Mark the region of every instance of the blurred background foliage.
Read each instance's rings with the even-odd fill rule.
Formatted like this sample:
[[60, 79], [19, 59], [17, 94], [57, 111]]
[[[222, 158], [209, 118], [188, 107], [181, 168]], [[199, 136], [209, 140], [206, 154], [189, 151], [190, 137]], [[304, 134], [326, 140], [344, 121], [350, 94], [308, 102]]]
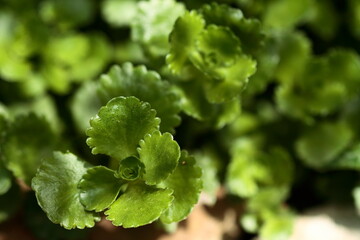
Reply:
[[[214, 2], [225, 5], [203, 5], [210, 2], [203, 0], [145, 0], [0, 0], [0, 223], [20, 211], [26, 218], [26, 223], [38, 239], [77, 239], [86, 236], [86, 231], [66, 231], [50, 222], [35, 202], [33, 192], [21, 193], [18, 186], [19, 181], [29, 184], [42, 158], [55, 150], [71, 150], [90, 162], [111, 161], [91, 154], [85, 143], [85, 131], [89, 124], [89, 120], [113, 95], [104, 96], [104, 78], [113, 74], [110, 69], [111, 65], [131, 62], [135, 65], [143, 64], [149, 69], [158, 72], [163, 82], [148, 86], [135, 76], [127, 77], [138, 84], [124, 89], [114, 84], [109, 87], [116, 94], [150, 98], [166, 118], [166, 110], [177, 116], [180, 112], [181, 121], [175, 120], [165, 127], [166, 131], [176, 131], [175, 137], [181, 146], [194, 154], [203, 171], [204, 191], [209, 197], [208, 205], [216, 204], [216, 194], [220, 185], [224, 187], [229, 198], [244, 204], [244, 213], [238, 222], [248, 234], [239, 239], [258, 233], [264, 240], [286, 240], [291, 232], [292, 220], [297, 213], [322, 204], [333, 203], [359, 207], [360, 133], [360, 0], [219, 0]], [[186, 46], [181, 23], [188, 29], [199, 29], [203, 26], [186, 10], [194, 10], [205, 22], [206, 29], [196, 41], [196, 48], [180, 53], [192, 55], [183, 65], [169, 57], [169, 53], [179, 54], [176, 50], [182, 51], [179, 46]], [[155, 101], [156, 97], [133, 90], [145, 86], [171, 103], [167, 109]], [[223, 70], [217, 65], [232, 63], [234, 58], [237, 66]], [[217, 62], [201, 57], [209, 53], [216, 53]], [[228, 45], [237, 46], [233, 53], [224, 48]], [[226, 78], [224, 85], [218, 84], [217, 76]], [[236, 78], [242, 74], [243, 80], [239, 88]], [[235, 72], [242, 67], [246, 72]], [[174, 21], [183, 16], [183, 22], [178, 21]], [[179, 69], [180, 74], [174, 73], [174, 69]]]

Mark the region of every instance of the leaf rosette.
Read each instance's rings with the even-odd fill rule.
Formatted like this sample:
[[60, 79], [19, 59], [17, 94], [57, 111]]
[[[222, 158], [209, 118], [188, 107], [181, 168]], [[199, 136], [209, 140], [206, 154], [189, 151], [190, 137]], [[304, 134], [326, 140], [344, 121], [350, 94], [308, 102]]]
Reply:
[[[170, 133], [162, 134], [159, 130], [160, 119], [156, 117], [156, 111], [150, 108], [150, 105], [134, 97], [118, 97], [109, 101], [90, 122], [90, 127], [87, 132], [88, 137], [87, 142], [92, 149], [93, 154], [106, 154], [118, 162], [118, 168], [114, 170], [103, 166], [90, 167], [72, 154], [55, 153], [53, 158], [45, 159], [32, 183], [33, 188], [41, 206], [53, 222], [58, 223], [67, 228], [77, 228], [92, 227], [98, 219], [98, 215], [92, 211], [103, 212], [114, 225], [127, 228], [141, 226], [152, 222], [160, 218], [166, 223], [180, 221], [188, 215], [198, 199], [202, 185], [201, 180], [201, 169], [195, 165], [195, 160], [180, 150], [179, 146]], [[60, 206], [61, 213], [57, 211], [56, 205]], [[84, 218], [79, 218], [73, 214], [78, 214]], [[68, 209], [72, 209], [76, 213], [71, 213]], [[76, 170], [71, 170], [72, 166], [76, 167]], [[64, 196], [69, 194], [70, 200]], [[62, 169], [57, 171], [58, 166]], [[50, 186], [47, 182], [51, 182]]]

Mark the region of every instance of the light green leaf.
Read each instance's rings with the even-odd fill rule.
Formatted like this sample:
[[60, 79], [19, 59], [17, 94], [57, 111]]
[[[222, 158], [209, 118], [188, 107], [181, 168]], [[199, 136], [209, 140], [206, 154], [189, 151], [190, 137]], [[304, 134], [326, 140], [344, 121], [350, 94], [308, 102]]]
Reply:
[[174, 73], [179, 74], [182, 72], [183, 68], [186, 64], [190, 55], [194, 51], [196, 39], [203, 30], [205, 26], [205, 22], [201, 16], [195, 11], [190, 11], [192, 12], [187, 12], [176, 20], [173, 30], [170, 35], [169, 39], [170, 43], [170, 52], [167, 56], [166, 61], [169, 67]]
[[260, 189], [259, 182], [266, 182], [266, 180], [269, 180], [269, 173], [267, 169], [259, 160], [259, 153], [258, 149], [257, 142], [252, 139], [240, 138], [233, 145], [231, 152], [231, 161], [227, 169], [226, 182], [228, 188], [231, 194], [235, 194], [241, 197], [250, 197], [255, 195]]
[[145, 165], [145, 172], [143, 178], [147, 184], [152, 185], [157, 184], [166, 179], [175, 169], [178, 163], [180, 156], [180, 148], [176, 141], [174, 141], [172, 135], [168, 133], [161, 135], [160, 131], [156, 131], [151, 134], [145, 136], [144, 140], [140, 140], [140, 147], [138, 148], [138, 152], [140, 157], [140, 161]]
[[178, 166], [174, 172], [174, 173], [169, 176], [161, 185], [173, 190], [174, 200], [168, 209], [164, 212], [160, 218], [162, 222], [167, 223], [178, 222], [186, 218], [191, 211], [194, 206], [197, 202], [202, 188], [202, 184], [201, 175], [202, 175], [201, 168], [195, 165], [196, 163], [195, 159], [188, 155], [187, 151], [182, 151]]
[[342, 169], [355, 170], [359, 171], [360, 169], [360, 144], [358, 143], [343, 154], [337, 159], [333, 162], [328, 165], [329, 168], [332, 169]]
[[148, 224], [154, 221], [159, 218], [162, 213], [168, 208], [173, 200], [172, 190], [166, 189], [161, 189], [143, 184], [139, 183], [134, 185], [129, 185], [128, 189], [110, 206], [110, 209], [105, 212], [108, 220], [112, 221], [113, 224], [117, 226], [122, 226], [126, 228], [136, 227]]
[[155, 117], [156, 113], [155, 110], [151, 109], [149, 104], [141, 101], [134, 97], [117, 97], [108, 102], [107, 105], [101, 108], [97, 116], [91, 119], [90, 122], [91, 127], [87, 131], [86, 133], [89, 138], [87, 139], [87, 143], [92, 149], [92, 154], [106, 154], [120, 161], [125, 158], [136, 154], [136, 149], [140, 141], [145, 135], [159, 128], [160, 119]]
[[208, 100], [213, 103], [219, 103], [232, 100], [236, 97], [240, 95], [245, 88], [248, 82], [248, 78], [255, 73], [256, 69], [256, 61], [249, 57], [245, 55], [240, 55], [237, 59], [234, 65], [229, 67], [225, 67], [213, 68], [213, 74], [222, 80], [220, 81], [215, 80], [206, 82], [206, 95]]
[[13, 171], [14, 176], [23, 180], [30, 185], [32, 179], [35, 175], [36, 171], [39, 166], [42, 159], [50, 156], [55, 147], [56, 141], [56, 136], [52, 131], [48, 122], [43, 117], [39, 117], [34, 114], [25, 115], [17, 117], [10, 125], [6, 135], [5, 134], [4, 142], [1, 146], [1, 153], [3, 161], [8, 170]]
[[221, 159], [210, 145], [203, 150], [195, 153], [194, 156], [198, 165], [202, 170], [202, 175], [201, 177], [203, 185], [203, 190], [202, 190], [205, 194], [205, 204], [212, 206], [216, 203], [217, 199], [217, 193], [220, 187], [220, 180], [219, 173], [221, 170]]
[[141, 100], [150, 104], [152, 108], [156, 110], [157, 115], [161, 120], [160, 127], [162, 132], [163, 131], [175, 132], [173, 128], [180, 123], [180, 118], [178, 114], [180, 110], [179, 102], [180, 102], [179, 96], [172, 90], [170, 84], [167, 82], [162, 80], [158, 73], [148, 70], [143, 65], [135, 67], [130, 63], [124, 63], [121, 67], [117, 66], [113, 66], [108, 73], [101, 76], [100, 83], [98, 87], [98, 94], [103, 103], [104, 104], [112, 98], [119, 96], [133, 96]]
[[132, 156], [127, 158], [120, 161], [118, 170], [115, 174], [115, 176], [121, 179], [128, 181], [133, 181], [137, 179], [142, 176], [144, 168], [144, 166], [140, 161], [138, 158]]
[[3, 165], [1, 158], [0, 159], [0, 195], [4, 194], [11, 188], [12, 182], [12, 176], [11, 174]]
[[96, 221], [100, 221], [100, 217], [94, 213], [86, 211], [82, 203], [81, 205], [78, 184], [86, 172], [89, 165], [78, 159], [75, 155], [68, 153], [54, 152], [53, 157], [44, 159], [37, 173], [32, 182], [32, 188], [34, 189], [38, 202], [42, 209], [46, 212], [48, 217], [51, 221], [60, 225], [67, 229], [78, 228], [82, 229], [86, 227], [93, 227]]
[[101, 102], [97, 94], [97, 85], [94, 81], [90, 81], [84, 83], [76, 92], [73, 96], [71, 102], [70, 107], [72, 115], [73, 120], [77, 129], [80, 133], [84, 134], [85, 132], [90, 126], [89, 120], [94, 116], [95, 116], [101, 107]]
[[293, 0], [278, 0], [276, 1], [272, 1], [268, 6], [264, 14], [263, 19], [264, 25], [268, 28], [279, 30], [283, 30], [290, 29], [294, 27], [298, 24], [310, 18], [314, 13], [311, 11], [314, 9], [312, 5], [316, 1], [308, 0], [301, 1]]
[[228, 67], [234, 65], [238, 56], [241, 55], [240, 43], [238, 39], [229, 29], [225, 27], [221, 27], [214, 25], [209, 25], [205, 30], [200, 33], [196, 41], [196, 48], [199, 54], [198, 56], [192, 56], [191, 61], [201, 70], [210, 75], [210, 77], [217, 79], [222, 77], [213, 76], [214, 72], [210, 70], [214, 68], [224, 67]]
[[126, 182], [119, 179], [114, 176], [115, 173], [116, 172], [103, 166], [98, 166], [91, 168], [87, 169], [87, 172], [83, 176], [78, 186], [80, 194], [80, 201], [84, 206], [86, 210], [100, 212], [107, 208], [114, 202], [120, 191], [121, 186]]
[[309, 60], [311, 53], [311, 44], [309, 39], [305, 37], [305, 35], [299, 32], [292, 32], [289, 34], [284, 34], [281, 39], [280, 48], [280, 60], [276, 70], [276, 77], [281, 81], [288, 82], [293, 81], [295, 77], [299, 76], [303, 72], [307, 62]]
[[230, 7], [229, 5], [223, 4], [218, 4], [213, 2], [213, 3], [204, 5], [199, 11], [202, 16], [206, 22], [207, 26], [211, 25], [215, 25], [225, 27], [232, 31], [231, 32], [237, 36], [241, 43], [242, 50], [248, 54], [253, 54], [257, 52], [261, 49], [265, 35], [262, 31], [262, 27], [260, 22], [256, 19], [248, 19], [244, 18], [242, 11], [239, 9]]
[[337, 123], [325, 122], [316, 125], [312, 128], [308, 130], [305, 134], [298, 139], [296, 143], [296, 150], [299, 156], [304, 163], [309, 166], [316, 168], [325, 167], [333, 161], [348, 145], [352, 139], [353, 134], [350, 128], [345, 124], [341, 122]]
[[151, 55], [156, 56], [162, 56], [168, 53], [169, 47], [168, 37], [172, 29], [176, 19], [185, 12], [185, 7], [183, 3], [178, 2], [174, 0], [151, 0], [147, 1], [140, 1], [138, 4], [137, 11], [132, 22], [131, 27], [131, 37], [133, 41], [139, 42], [145, 45], [147, 50]]
[[137, 10], [137, 1], [135, 0], [104, 0], [102, 3], [101, 7], [102, 13], [103, 18], [111, 25], [117, 27], [130, 26], [130, 25], [134, 18], [136, 14]]

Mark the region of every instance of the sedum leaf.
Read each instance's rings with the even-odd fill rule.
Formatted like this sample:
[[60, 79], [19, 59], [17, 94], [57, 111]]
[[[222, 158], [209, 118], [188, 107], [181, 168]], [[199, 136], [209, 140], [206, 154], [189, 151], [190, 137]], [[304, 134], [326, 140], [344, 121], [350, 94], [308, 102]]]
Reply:
[[1, 152], [2, 158], [7, 169], [13, 172], [14, 176], [23, 180], [30, 185], [32, 179], [35, 175], [36, 171], [40, 164], [42, 158], [45, 158], [50, 156], [56, 144], [56, 135], [53, 133], [49, 124], [45, 119], [34, 114], [28, 114], [30, 115], [19, 116], [11, 123], [5, 136], [3, 144], [1, 146]]
[[101, 9], [102, 15], [105, 21], [106, 21], [111, 25], [116, 27], [120, 27], [129, 26], [133, 20], [136, 14], [137, 10], [137, 1], [133, 0], [104, 0], [101, 5]]
[[88, 81], [81, 85], [81, 86], [76, 92], [73, 96], [71, 101], [70, 108], [72, 115], [73, 120], [76, 127], [79, 132], [80, 133], [84, 134], [86, 130], [90, 127], [89, 119], [95, 115], [98, 111], [102, 105], [100, 100], [97, 95], [96, 90], [97, 92], [97, 84], [92, 81]]
[[188, 154], [186, 151], [182, 151], [178, 166], [174, 172], [174, 173], [169, 176], [161, 185], [173, 190], [174, 200], [168, 209], [162, 214], [161, 219], [162, 222], [167, 223], [177, 222], [185, 219], [192, 209], [197, 202], [202, 188], [202, 184], [201, 175], [202, 175], [201, 168], [195, 165], [196, 161], [192, 156], [188, 156]]
[[195, 41], [198, 36], [198, 34], [202, 32], [205, 26], [205, 23], [202, 17], [195, 10], [190, 12], [186, 12], [183, 16], [179, 17], [175, 23], [173, 30], [170, 35], [169, 39], [170, 43], [170, 51], [167, 56], [166, 61], [169, 67], [174, 73], [179, 74], [188, 61], [189, 56], [195, 47]]
[[146, 46], [146, 48], [152, 56], [162, 56], [167, 54], [169, 48], [168, 37], [171, 31], [173, 26], [176, 19], [185, 12], [185, 8], [183, 3], [178, 2], [174, 0], [152, 0], [148, 1], [141, 1], [138, 3], [137, 10], [131, 25], [132, 29], [131, 36], [132, 40], [139, 42]]
[[342, 155], [335, 161], [331, 163], [328, 167], [329, 167], [332, 169], [342, 169], [355, 170], [359, 171], [360, 169], [360, 144], [358, 143], [347, 151]]
[[135, 154], [139, 142], [145, 135], [159, 128], [160, 119], [155, 117], [156, 113], [155, 110], [151, 109], [149, 104], [141, 101], [134, 97], [118, 97], [109, 101], [106, 106], [102, 107], [99, 111], [96, 117], [92, 118], [90, 122], [91, 127], [86, 132], [88, 138], [86, 142], [92, 149], [92, 154], [106, 154], [118, 160], [121, 160]]
[[168, 133], [161, 135], [160, 131], [156, 131], [151, 134], [146, 135], [144, 139], [140, 141], [140, 147], [138, 148], [138, 152], [140, 157], [140, 161], [144, 164], [145, 168], [145, 172], [143, 178], [145, 180], [146, 184], [153, 185], [157, 184], [166, 179], [175, 169], [178, 163], [180, 156], [180, 148], [176, 141], [174, 141], [172, 135]]
[[80, 202], [85, 206], [86, 210], [100, 212], [107, 208], [114, 202], [120, 191], [121, 186], [125, 182], [113, 176], [116, 172], [103, 166], [97, 166], [92, 168], [87, 169], [87, 172], [83, 176], [78, 186], [80, 194]]
[[171, 88], [169, 83], [162, 80], [158, 73], [148, 70], [143, 65], [135, 67], [130, 63], [124, 63], [121, 67], [117, 66], [113, 66], [108, 73], [101, 76], [100, 83], [98, 87], [98, 94], [101, 100], [104, 104], [112, 98], [120, 96], [133, 96], [141, 100], [150, 104], [152, 108], [156, 110], [157, 115], [161, 120], [160, 127], [162, 131], [174, 132], [174, 127], [180, 123], [180, 118], [178, 114], [180, 110], [179, 102], [180, 100]]
[[326, 123], [320, 123], [308, 131], [296, 141], [296, 150], [299, 156], [304, 163], [311, 167], [317, 168], [321, 167], [325, 167], [333, 161], [348, 145], [352, 139], [353, 134], [350, 128], [345, 124], [340, 122], [338, 123], [324, 122]]
[[259, 190], [258, 182], [266, 179], [268, 174], [265, 167], [257, 161], [257, 149], [256, 145], [254, 141], [249, 139], [240, 139], [236, 141], [231, 150], [231, 154], [232, 158], [230, 163], [227, 169], [227, 186], [230, 192], [237, 195], [241, 197], [250, 197], [256, 194]]
[[3, 166], [3, 164], [0, 158], [0, 195], [4, 194], [11, 188], [12, 184], [12, 176], [10, 172]]
[[126, 228], [142, 226], [150, 223], [154, 221], [159, 218], [162, 213], [168, 208], [173, 200], [172, 190], [166, 189], [160, 189], [153, 186], [149, 186], [142, 183], [134, 185], [129, 185], [128, 189], [117, 199], [105, 213], [107, 215], [107, 219], [111, 221], [114, 225], [118, 226], [122, 226]]
[[48, 217], [51, 221], [60, 225], [67, 229], [78, 228], [82, 229], [86, 227], [93, 227], [96, 221], [100, 221], [100, 217], [94, 213], [86, 211], [82, 203], [81, 205], [78, 184], [89, 167], [86, 163], [78, 159], [75, 155], [68, 153], [54, 152], [53, 157], [45, 158], [32, 182], [32, 188], [34, 189], [38, 202], [42, 209], [46, 212]]
[[139, 178], [142, 174], [144, 167], [143, 165], [138, 158], [132, 156], [130, 157], [129, 157], [120, 161], [118, 170], [115, 174], [115, 176], [124, 180], [131, 181], [133, 181]]
[[214, 69], [214, 73], [222, 79], [222, 81], [211, 81], [206, 83], [206, 93], [207, 99], [211, 102], [215, 103], [219, 103], [232, 100], [236, 97], [240, 95], [241, 91], [245, 88], [248, 82], [248, 78], [255, 73], [256, 69], [256, 61], [246, 55], [242, 55], [236, 59], [236, 63], [230, 67], [222, 67]]
[[264, 39], [264, 35], [262, 31], [260, 22], [256, 19], [248, 19], [244, 18], [242, 11], [239, 9], [233, 8], [227, 5], [223, 4], [211, 3], [203, 6], [199, 11], [208, 25], [215, 25], [219, 26], [226, 27], [237, 36], [241, 43], [243, 51], [248, 54], [253, 54], [258, 51], [261, 47]]

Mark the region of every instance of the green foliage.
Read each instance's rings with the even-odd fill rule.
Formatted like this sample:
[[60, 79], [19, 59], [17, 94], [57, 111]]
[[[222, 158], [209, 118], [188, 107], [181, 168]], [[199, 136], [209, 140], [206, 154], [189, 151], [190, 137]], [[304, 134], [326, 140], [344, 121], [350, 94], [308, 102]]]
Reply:
[[85, 206], [86, 210], [99, 212], [109, 207], [115, 200], [120, 191], [120, 187], [124, 182], [118, 179], [114, 176], [115, 172], [105, 167], [101, 166], [98, 166], [87, 169], [86, 174], [83, 175], [78, 185], [80, 192], [80, 199], [81, 203]]
[[140, 102], [136, 97], [117, 97], [108, 102], [106, 106], [101, 108], [97, 116], [91, 119], [90, 123], [91, 127], [87, 130], [86, 134], [88, 135], [87, 143], [92, 149], [92, 154], [106, 154], [120, 161], [125, 158], [134, 155], [136, 152], [136, 148], [140, 140], [147, 134], [155, 130], [159, 127], [160, 119], [155, 117], [156, 113], [150, 106], [148, 103]]
[[136, 227], [150, 223], [154, 221], [159, 218], [163, 211], [168, 208], [173, 200], [172, 191], [168, 189], [163, 189], [157, 188], [153, 186], [149, 186], [144, 184], [138, 184], [136, 185], [129, 185], [127, 191], [119, 197], [111, 207], [104, 213], [107, 215], [107, 219], [111, 221], [114, 225], [118, 226], [122, 226], [126, 228]]
[[20, 116], [10, 123], [8, 130], [6, 132], [1, 149], [1, 157], [5, 165], [14, 175], [16, 177], [23, 180], [29, 185], [37, 170], [42, 159], [49, 157], [55, 148], [56, 140], [56, 136], [52, 131], [48, 123], [44, 118], [38, 117], [34, 114], [29, 114], [31, 115]]
[[[211, 2], [203, 0], [62, 0], [3, 0], [0, 5], [0, 223], [19, 213], [34, 234], [41, 239], [77, 239], [87, 232], [62, 229], [93, 227], [102, 214], [115, 225], [126, 228], [142, 226], [157, 221], [166, 229], [174, 231], [178, 222], [186, 219], [201, 195], [202, 203], [212, 207], [221, 193], [242, 204], [243, 210], [239, 220], [244, 230], [267, 240], [289, 239], [296, 209], [304, 211], [318, 203], [354, 204], [359, 207], [358, 173], [359, 169], [360, 65], [359, 48], [360, 0], [333, 1], [327, 0], [226, 0]], [[24, 194], [30, 183], [38, 201], [31, 192]]]
[[145, 136], [143, 140], [140, 141], [138, 151], [140, 157], [140, 161], [144, 164], [145, 168], [145, 172], [143, 177], [147, 185], [155, 185], [159, 183], [168, 178], [168, 177], [175, 169], [177, 167], [180, 156], [180, 148], [176, 142], [173, 139], [172, 135], [168, 133], [161, 135], [160, 131], [156, 131], [151, 134]]
[[86, 211], [85, 207], [81, 204], [78, 186], [79, 182], [90, 166], [70, 153], [54, 152], [53, 156], [49, 158], [45, 158], [39, 168], [37, 173], [32, 182], [32, 187], [35, 191], [38, 202], [41, 207], [47, 214], [47, 215], [52, 222], [57, 223], [67, 229], [78, 228], [82, 229], [86, 227], [93, 227], [96, 221], [100, 221], [100, 217], [94, 213]]
[[180, 108], [179, 103], [180, 99], [174, 92], [168, 82], [161, 80], [161, 77], [156, 72], [147, 70], [145, 66], [139, 66], [135, 67], [130, 63], [124, 63], [121, 67], [115, 66], [110, 69], [109, 73], [101, 76], [98, 88], [98, 94], [103, 104], [104, 104], [114, 97], [121, 96], [134, 96], [142, 101], [150, 103], [151, 107], [156, 110], [157, 115], [161, 120], [160, 127], [162, 131], [166, 131], [173, 132], [175, 127], [180, 123], [180, 119], [178, 115]]

